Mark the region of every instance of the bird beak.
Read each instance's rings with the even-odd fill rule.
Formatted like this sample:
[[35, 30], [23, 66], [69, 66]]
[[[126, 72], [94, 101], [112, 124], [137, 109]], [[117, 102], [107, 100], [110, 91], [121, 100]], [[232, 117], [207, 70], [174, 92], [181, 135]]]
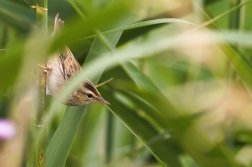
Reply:
[[101, 99], [100, 102], [105, 104], [109, 105], [111, 104], [107, 101], [103, 99]]

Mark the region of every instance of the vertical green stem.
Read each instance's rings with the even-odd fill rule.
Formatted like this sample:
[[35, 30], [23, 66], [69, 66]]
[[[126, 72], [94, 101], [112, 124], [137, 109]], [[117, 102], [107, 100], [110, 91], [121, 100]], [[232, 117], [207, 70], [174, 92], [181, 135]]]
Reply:
[[[237, 30], [239, 29], [240, 19], [240, 8], [239, 8], [231, 13], [230, 14], [230, 22], [229, 26], [231, 30]], [[226, 138], [226, 142], [228, 146], [232, 149], [234, 149], [234, 137], [232, 124], [230, 121], [227, 126], [223, 127], [225, 128]], [[231, 65], [230, 63], [229, 66], [229, 70], [228, 81], [229, 87], [231, 90], [235, 82], [241, 82], [238, 80], [240, 80], [236, 72]], [[232, 8], [241, 4], [241, 0], [231, 0], [230, 3], [231, 7], [229, 8]], [[237, 45], [233, 45], [233, 48], [237, 48]]]
[[[240, 12], [240, 8], [239, 8], [234, 11], [230, 13], [229, 28], [232, 30], [237, 30], [239, 27], [239, 22]], [[227, 84], [231, 85], [231, 83], [232, 83], [234, 79], [238, 79], [236, 74], [235, 73], [233, 69], [233, 67], [229, 66], [229, 70], [228, 81], [229, 83]], [[230, 8], [232, 8], [239, 5], [241, 2], [241, 0], [231, 0], [230, 3]], [[237, 47], [236, 45], [235, 47]]]
[[108, 112], [107, 124], [106, 135], [106, 143], [105, 148], [106, 156], [105, 163], [108, 164], [111, 162], [112, 155], [112, 151], [113, 135], [113, 114], [110, 112]]
[[[38, 167], [44, 167], [45, 165], [45, 154], [47, 145], [46, 142], [46, 113], [45, 108], [46, 82], [46, 73], [39, 67], [38, 66], [37, 81], [38, 99], [38, 103], [36, 117], [36, 131], [37, 135], [42, 129], [43, 133], [42, 137], [39, 140], [41, 141], [36, 143], [36, 153], [35, 166]], [[43, 35], [47, 35], [47, 0], [44, 0], [43, 6], [37, 6], [36, 10], [37, 20], [37, 34], [38, 36]], [[46, 59], [39, 63], [43, 66], [46, 66]]]
[[[240, 8], [239, 8], [234, 11], [230, 13], [230, 14], [229, 28], [232, 30], [237, 30], [239, 29], [240, 21]], [[239, 79], [234, 70], [233, 71], [233, 67], [230, 66], [229, 69], [229, 73], [228, 80], [229, 84], [233, 85], [231, 84], [234, 80], [236, 81], [240, 80]], [[240, 3], [241, 5], [241, 0], [231, 0], [230, 3], [230, 8], [232, 8], [239, 5]], [[237, 48], [237, 45], [233, 45], [234, 48]]]
[[[239, 27], [239, 22], [240, 12], [240, 8], [231, 13], [230, 20], [230, 28], [233, 29], [238, 29]], [[231, 9], [232, 8], [240, 4], [241, 2], [241, 0], [232, 0], [230, 1], [231, 5]]]

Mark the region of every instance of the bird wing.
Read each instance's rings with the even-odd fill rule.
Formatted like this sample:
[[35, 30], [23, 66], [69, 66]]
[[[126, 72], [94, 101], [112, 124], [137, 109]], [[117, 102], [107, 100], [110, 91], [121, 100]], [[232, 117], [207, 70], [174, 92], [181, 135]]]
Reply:
[[62, 74], [63, 75], [65, 80], [68, 81], [74, 76], [78, 74], [81, 70], [81, 67], [78, 62], [75, 58], [72, 53], [68, 47], [66, 47], [62, 50], [64, 51], [59, 51], [60, 62], [60, 66]]
[[[58, 51], [59, 56], [59, 60], [60, 68], [62, 74], [65, 80], [66, 81], [67, 81], [77, 74], [81, 71], [81, 68], [79, 64], [68, 47], [66, 45], [64, 48]], [[58, 13], [55, 17], [55, 20], [54, 31], [52, 35], [53, 36], [63, 27], [64, 23], [64, 21], [63, 21], [59, 18], [59, 14]]]

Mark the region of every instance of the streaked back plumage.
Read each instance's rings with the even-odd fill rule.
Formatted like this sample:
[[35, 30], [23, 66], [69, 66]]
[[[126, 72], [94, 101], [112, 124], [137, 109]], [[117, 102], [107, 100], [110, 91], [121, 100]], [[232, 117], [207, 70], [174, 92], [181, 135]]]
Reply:
[[[51, 95], [56, 98], [64, 86], [72, 79], [82, 70], [81, 67], [78, 62], [75, 58], [70, 50], [66, 45], [62, 50], [60, 50], [51, 57], [48, 59], [47, 66], [49, 70], [47, 70], [47, 84], [46, 93], [47, 95]], [[99, 103], [109, 104], [108, 102], [103, 99], [96, 87], [91, 81], [87, 80], [85, 80], [63, 103], [67, 105], [76, 106], [91, 104], [95, 103]], [[64, 23], [60, 18], [59, 20], [59, 16], [58, 13], [55, 17], [55, 22], [54, 31], [52, 35], [53, 37]]]

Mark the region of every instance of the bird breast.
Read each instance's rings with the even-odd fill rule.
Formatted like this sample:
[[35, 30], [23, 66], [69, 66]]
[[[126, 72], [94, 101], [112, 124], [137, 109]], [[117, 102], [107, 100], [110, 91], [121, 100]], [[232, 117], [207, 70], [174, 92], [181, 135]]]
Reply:
[[66, 83], [66, 82], [63, 75], [61, 71], [60, 63], [60, 59], [59, 59], [58, 55], [56, 55], [51, 57], [48, 59], [47, 66], [52, 69], [51, 70], [47, 72], [47, 77], [46, 94], [49, 95], [53, 95], [51, 96], [56, 97], [61, 90], [62, 88]]

